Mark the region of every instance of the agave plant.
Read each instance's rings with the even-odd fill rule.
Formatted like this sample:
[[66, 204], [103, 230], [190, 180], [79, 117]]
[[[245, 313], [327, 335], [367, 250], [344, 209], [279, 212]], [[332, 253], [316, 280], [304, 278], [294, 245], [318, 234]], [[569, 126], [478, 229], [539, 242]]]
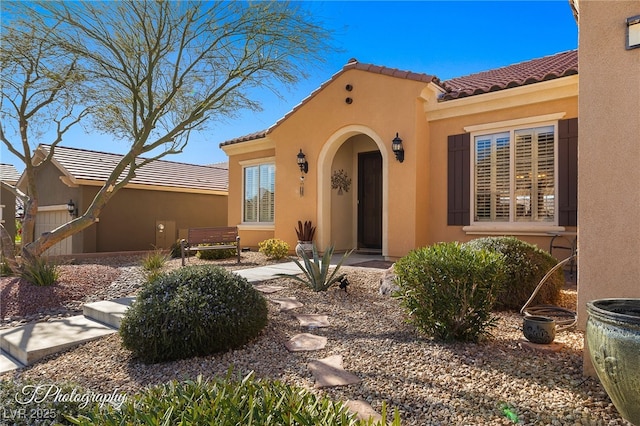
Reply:
[[295, 258], [294, 261], [298, 267], [302, 270], [305, 276], [301, 277], [291, 274], [277, 274], [278, 276], [291, 278], [307, 285], [317, 292], [321, 291], [325, 291], [338, 281], [344, 276], [338, 274], [339, 269], [346, 258], [351, 254], [352, 250], [345, 253], [342, 258], [332, 270], [330, 268], [330, 262], [335, 247], [331, 246], [325, 249], [322, 259], [320, 259], [316, 245], [313, 243], [311, 259], [305, 252], [301, 252], [302, 263]]

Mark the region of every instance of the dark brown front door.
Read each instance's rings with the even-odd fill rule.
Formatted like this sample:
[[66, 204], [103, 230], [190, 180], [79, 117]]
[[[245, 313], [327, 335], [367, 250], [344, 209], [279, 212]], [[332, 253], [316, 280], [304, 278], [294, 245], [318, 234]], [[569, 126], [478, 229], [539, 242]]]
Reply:
[[379, 151], [358, 154], [358, 248], [382, 249], [382, 158]]

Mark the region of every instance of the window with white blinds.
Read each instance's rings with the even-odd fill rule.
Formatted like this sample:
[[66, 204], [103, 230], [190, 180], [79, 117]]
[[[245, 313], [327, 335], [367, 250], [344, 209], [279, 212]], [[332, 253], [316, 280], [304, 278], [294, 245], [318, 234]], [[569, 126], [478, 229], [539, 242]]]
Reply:
[[243, 221], [251, 223], [273, 223], [275, 210], [275, 164], [262, 164], [244, 168], [244, 191], [243, 214]]
[[513, 130], [505, 132], [474, 136], [474, 216], [475, 222], [554, 222], [556, 205], [555, 200], [555, 130], [554, 126]]

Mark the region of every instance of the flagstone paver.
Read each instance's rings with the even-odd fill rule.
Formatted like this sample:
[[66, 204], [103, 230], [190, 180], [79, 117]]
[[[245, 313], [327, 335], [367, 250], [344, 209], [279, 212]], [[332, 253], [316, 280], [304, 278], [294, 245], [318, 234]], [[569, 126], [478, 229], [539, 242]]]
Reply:
[[354, 374], [343, 369], [342, 360], [342, 355], [333, 355], [326, 358], [310, 361], [308, 366], [316, 380], [315, 388], [342, 386], [359, 383], [362, 380]]
[[304, 306], [301, 302], [297, 301], [296, 297], [284, 297], [282, 298], [269, 298], [269, 300], [280, 305], [280, 311], [286, 311], [298, 308]]
[[294, 336], [289, 341], [285, 343], [285, 347], [291, 352], [311, 351], [323, 349], [327, 343], [327, 338], [323, 336], [318, 336], [313, 334], [307, 333], [302, 333]]
[[314, 328], [329, 327], [330, 325], [328, 319], [328, 315], [316, 314], [295, 314], [294, 316], [299, 322], [302, 327], [310, 327]]
[[367, 401], [363, 400], [349, 400], [345, 402], [345, 404], [349, 411], [356, 414], [357, 418], [361, 420], [368, 421], [369, 419], [373, 419], [373, 421], [377, 422], [382, 420], [382, 416], [372, 408], [372, 407]]
[[283, 289], [284, 289], [284, 287], [275, 285], [263, 284], [259, 284], [254, 286], [256, 290], [257, 290], [263, 293], [268, 294], [274, 293]]

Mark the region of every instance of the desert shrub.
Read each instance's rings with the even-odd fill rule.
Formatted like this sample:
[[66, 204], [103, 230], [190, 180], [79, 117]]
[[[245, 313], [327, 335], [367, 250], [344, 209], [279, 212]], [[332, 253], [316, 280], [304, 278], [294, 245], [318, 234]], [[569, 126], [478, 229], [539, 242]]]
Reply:
[[[0, 413], [3, 425], [26, 426], [38, 424], [72, 424], [65, 419], [65, 415], [76, 416], [90, 411], [82, 401], [64, 401], [65, 398], [54, 398], [54, 394], [59, 390], [59, 395], [70, 395], [74, 392], [80, 396], [86, 393], [81, 387], [69, 383], [57, 384], [47, 382], [47, 384], [26, 382], [19, 382], [9, 379], [0, 381]], [[43, 397], [49, 392], [49, 397]]]
[[156, 249], [145, 256], [142, 261], [142, 267], [148, 282], [153, 281], [158, 278], [162, 274], [162, 270], [164, 266], [168, 259], [168, 255], [160, 249]]
[[49, 286], [55, 283], [59, 277], [58, 265], [47, 258], [43, 256], [39, 257], [35, 257], [29, 260], [25, 260], [22, 266], [21, 277], [33, 284], [39, 286]]
[[[196, 255], [198, 259], [207, 260], [216, 260], [225, 259], [233, 257], [237, 255], [236, 249], [219, 249], [217, 250], [205, 250], [197, 251]], [[211, 246], [215, 244], [200, 244], [200, 246]]]
[[503, 263], [501, 255], [487, 250], [475, 250], [458, 243], [442, 243], [414, 250], [396, 262], [394, 268], [400, 290], [395, 294], [408, 314], [408, 320], [423, 332], [440, 340], [478, 341], [495, 323], [491, 311], [503, 280]]
[[180, 258], [181, 256], [181, 241], [179, 238], [177, 241], [172, 244], [169, 250], [169, 256], [172, 258]]
[[157, 278], [142, 289], [134, 302], [123, 318], [120, 330], [124, 346], [145, 362], [152, 363], [211, 354], [239, 347], [256, 337], [267, 324], [267, 305], [263, 296], [243, 278], [220, 267], [209, 265], [184, 267]]
[[263, 241], [259, 243], [259, 251], [269, 258], [278, 260], [283, 258], [287, 256], [289, 251], [289, 246], [286, 242], [276, 238], [272, 238]]
[[344, 261], [353, 251], [347, 251], [332, 270], [330, 266], [330, 262], [334, 251], [333, 245], [326, 248], [322, 258], [320, 260], [316, 245], [313, 243], [312, 254], [310, 259], [304, 250], [300, 253], [303, 263], [294, 258], [293, 260], [303, 273], [303, 278], [293, 274], [277, 274], [278, 276], [291, 278], [308, 286], [316, 292], [328, 290], [334, 284], [342, 279], [344, 275], [338, 275], [338, 272]]
[[4, 256], [0, 256], [0, 276], [2, 277], [11, 276], [13, 275], [13, 271], [9, 265], [9, 263], [5, 260]]
[[[74, 422], [79, 425], [86, 426], [97, 424], [111, 426], [126, 424], [147, 425], [171, 424], [196, 425], [217, 425], [224, 426], [247, 425], [273, 426], [280, 425], [341, 426], [374, 425], [379, 423], [360, 421], [340, 402], [334, 402], [325, 396], [318, 396], [305, 389], [295, 387], [277, 381], [255, 378], [252, 372], [243, 379], [229, 376], [208, 381], [204, 380], [200, 375], [197, 379], [183, 382], [174, 381], [149, 388], [127, 400], [120, 410], [110, 409], [101, 411], [97, 409], [87, 416], [75, 418]], [[396, 410], [393, 426], [401, 424]], [[386, 417], [386, 407], [383, 405], [383, 418]]]
[[[505, 281], [496, 303], [496, 309], [520, 310], [532, 294], [539, 282], [550, 269], [557, 264], [557, 260], [547, 252], [540, 249], [533, 245], [513, 237], [486, 237], [473, 240], [467, 243], [466, 246], [477, 249], [487, 249], [502, 254], [505, 262]], [[565, 282], [563, 272], [559, 270], [546, 281], [534, 300], [532, 305], [547, 304], [555, 304], [559, 301], [560, 292]]]

